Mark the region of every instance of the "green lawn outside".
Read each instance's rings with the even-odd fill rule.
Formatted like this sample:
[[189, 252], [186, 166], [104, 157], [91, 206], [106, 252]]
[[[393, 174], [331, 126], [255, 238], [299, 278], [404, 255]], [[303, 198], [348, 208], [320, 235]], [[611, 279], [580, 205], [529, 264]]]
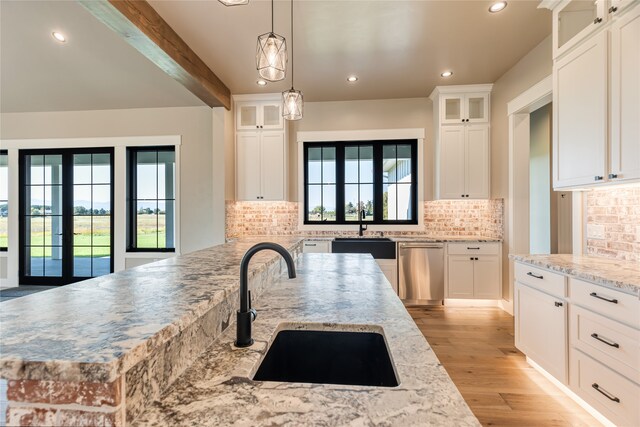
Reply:
[[[92, 235], [91, 216], [75, 216], [74, 221], [74, 257], [91, 257], [93, 245], [93, 257], [99, 257], [110, 256], [110, 220], [110, 216], [93, 217], [94, 230]], [[137, 218], [138, 227], [137, 240], [138, 248], [149, 248], [164, 247], [166, 241], [165, 222], [165, 216], [160, 214], [157, 220], [155, 215], [139, 214]], [[51, 245], [51, 217], [47, 217], [44, 221], [40, 218], [32, 222], [30, 245], [31, 245], [31, 257], [51, 257], [52, 248], [44, 245]], [[0, 246], [7, 247], [7, 217], [0, 217]]]

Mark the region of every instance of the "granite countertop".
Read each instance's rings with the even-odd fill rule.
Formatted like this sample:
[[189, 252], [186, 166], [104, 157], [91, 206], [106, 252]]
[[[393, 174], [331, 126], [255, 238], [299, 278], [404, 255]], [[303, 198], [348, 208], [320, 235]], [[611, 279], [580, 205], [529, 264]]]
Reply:
[[[370, 255], [346, 254], [303, 254], [297, 260], [297, 278], [289, 279], [284, 276], [270, 287], [253, 305], [258, 311], [258, 318], [253, 324], [254, 345], [240, 350], [234, 347], [235, 327], [228, 328], [167, 391], [159, 402], [153, 404], [132, 423], [137, 426], [246, 425], [437, 425], [476, 426], [480, 425], [401, 302]], [[392, 388], [317, 384], [259, 382], [251, 380], [262, 357], [279, 329], [294, 329], [383, 331], [396, 371], [400, 385]]]
[[[117, 273], [3, 302], [0, 312], [2, 335], [0, 354], [0, 378], [24, 379], [109, 382], [143, 359], [156, 348], [186, 328], [239, 287], [239, 263], [246, 250], [262, 239], [244, 239], [240, 241], [217, 246]], [[266, 269], [268, 264], [278, 262], [278, 255], [271, 251], [262, 251], [251, 260], [250, 277]], [[268, 239], [291, 249], [303, 240], [298, 237], [272, 237]]]
[[526, 263], [553, 271], [569, 275], [600, 285], [611, 288], [640, 297], [640, 263], [631, 261], [618, 260], [592, 256], [564, 254], [540, 255], [509, 255], [512, 260]]

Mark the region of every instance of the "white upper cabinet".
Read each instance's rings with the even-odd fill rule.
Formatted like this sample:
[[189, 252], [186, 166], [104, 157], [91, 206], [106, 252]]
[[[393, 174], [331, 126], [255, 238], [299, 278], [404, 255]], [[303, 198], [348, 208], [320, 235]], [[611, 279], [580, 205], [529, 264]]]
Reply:
[[440, 96], [440, 108], [441, 112], [440, 119], [441, 124], [481, 123], [489, 122], [489, 113], [488, 109], [489, 103], [489, 93], [485, 93], [467, 94], [463, 93], [449, 94]]
[[610, 107], [611, 115], [610, 165], [608, 178], [612, 181], [625, 181], [633, 179], [640, 179], [640, 7], [637, 7], [614, 22], [611, 28], [611, 103]]
[[284, 121], [282, 116], [281, 105], [278, 101], [244, 101], [236, 103], [236, 130], [250, 130], [263, 129], [272, 130], [283, 129]]
[[553, 11], [553, 25], [554, 59], [566, 52], [587, 36], [600, 28], [604, 25], [608, 15], [607, 6], [607, 1], [603, 0], [563, 0]]
[[564, 0], [553, 9], [555, 19], [564, 11], [568, 14], [588, 9], [599, 15], [595, 26], [578, 30], [562, 29], [558, 21], [554, 21], [554, 41], [566, 41], [556, 53], [553, 70], [554, 84], [553, 186], [557, 189], [576, 189], [620, 182], [639, 181], [640, 175], [640, 1], [615, 0], [590, 2], [575, 0]]
[[287, 199], [287, 169], [288, 165], [287, 140], [287, 130], [283, 123], [279, 93], [268, 96], [262, 95], [256, 95], [254, 100], [253, 95], [240, 95], [235, 97], [236, 129], [235, 141], [236, 149], [236, 200], [243, 201], [281, 201]]
[[434, 106], [434, 123], [439, 124], [435, 129], [435, 137], [437, 158], [436, 163], [436, 199], [488, 199], [490, 195], [490, 131], [489, 118], [491, 85], [468, 85], [464, 86], [437, 86], [430, 96]]
[[554, 69], [554, 147], [554, 188], [559, 188], [588, 185], [604, 180], [606, 167], [607, 116], [607, 33], [603, 32], [579, 46], [556, 62]]

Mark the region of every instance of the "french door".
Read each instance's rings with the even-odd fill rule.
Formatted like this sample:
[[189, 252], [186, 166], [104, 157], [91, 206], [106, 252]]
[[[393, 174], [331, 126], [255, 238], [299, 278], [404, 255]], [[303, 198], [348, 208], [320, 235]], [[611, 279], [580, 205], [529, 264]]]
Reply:
[[20, 261], [19, 276], [20, 284], [43, 285], [63, 285], [113, 272], [113, 149], [109, 148], [90, 149], [21, 150], [19, 155], [20, 179], [19, 227], [20, 231]]

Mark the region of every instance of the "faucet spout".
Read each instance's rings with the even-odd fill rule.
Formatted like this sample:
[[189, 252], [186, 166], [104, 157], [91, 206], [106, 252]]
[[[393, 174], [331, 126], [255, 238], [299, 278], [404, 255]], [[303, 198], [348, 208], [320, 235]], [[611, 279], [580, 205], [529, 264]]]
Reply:
[[289, 278], [296, 278], [296, 273], [293, 258], [287, 250], [279, 244], [268, 242], [264, 242], [255, 245], [246, 252], [241, 261], [240, 270], [240, 308], [237, 312], [237, 335], [235, 343], [235, 347], [246, 347], [253, 344], [253, 340], [251, 337], [251, 324], [257, 316], [257, 312], [251, 307], [250, 294], [248, 287], [248, 269], [250, 260], [257, 252], [268, 249], [278, 252], [284, 259], [287, 266]]

